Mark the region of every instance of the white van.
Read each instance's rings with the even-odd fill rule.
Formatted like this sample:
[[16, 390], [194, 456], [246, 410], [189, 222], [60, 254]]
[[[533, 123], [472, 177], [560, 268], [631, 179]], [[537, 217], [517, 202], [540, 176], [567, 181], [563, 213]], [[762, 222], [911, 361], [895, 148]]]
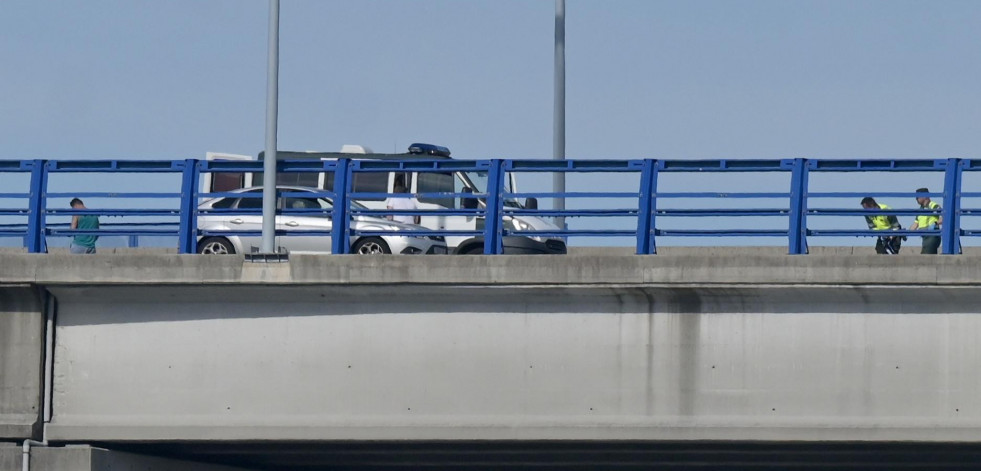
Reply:
[[[404, 182], [412, 194], [486, 192], [487, 172], [448, 171], [444, 172], [406, 172], [354, 172], [351, 187], [353, 193], [393, 193], [396, 181]], [[361, 146], [344, 146], [341, 152], [303, 152], [277, 151], [278, 160], [333, 160], [343, 158], [367, 160], [431, 160], [450, 159], [448, 148], [423, 144], [413, 144], [407, 154], [379, 154]], [[503, 240], [504, 254], [565, 254], [567, 249], [563, 239], [550, 237], [505, 236]], [[451, 215], [427, 215], [421, 217], [420, 225], [435, 230], [483, 230], [485, 221], [483, 216]], [[277, 173], [277, 184], [313, 187], [333, 192], [333, 172], [316, 173]], [[483, 207], [484, 201], [474, 198], [434, 197], [418, 197], [419, 209], [457, 209], [471, 207]], [[504, 217], [505, 227], [522, 231], [558, 231], [558, 227], [550, 221], [538, 217], [521, 215]], [[461, 254], [483, 254], [483, 236], [447, 236], [445, 240], [450, 252]], [[357, 198], [358, 202], [371, 209], [386, 209], [384, 197], [372, 198]], [[208, 160], [251, 160], [251, 157], [209, 153]], [[516, 191], [514, 174], [509, 174], [505, 182], [505, 191], [512, 193]], [[521, 208], [525, 206], [515, 199], [507, 199], [504, 203], [506, 207]], [[261, 186], [261, 174], [255, 174], [250, 183]], [[525, 203], [537, 208], [537, 201], [530, 197]], [[205, 183], [204, 191], [209, 191], [211, 183]], [[259, 160], [264, 159], [264, 153], [259, 153]], [[227, 191], [226, 187], [213, 191]], [[216, 181], [222, 177], [213, 176]]]

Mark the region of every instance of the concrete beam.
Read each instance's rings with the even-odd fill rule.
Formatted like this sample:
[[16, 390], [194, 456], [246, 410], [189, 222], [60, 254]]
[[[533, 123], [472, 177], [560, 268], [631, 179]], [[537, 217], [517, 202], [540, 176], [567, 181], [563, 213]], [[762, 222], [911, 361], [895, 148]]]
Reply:
[[981, 393], [981, 292], [974, 287], [728, 286], [695, 287], [484, 286], [351, 285], [187, 287], [65, 286], [51, 288], [60, 303], [56, 362], [55, 419], [48, 425], [49, 439], [62, 441], [247, 440], [573, 440], [976, 441], [981, 434], [981, 410], [975, 406]]
[[0, 254], [0, 284], [29, 283], [42, 285], [243, 284], [305, 285], [314, 284], [409, 284], [453, 286], [466, 285], [619, 285], [624, 286], [663, 285], [740, 285], [763, 284], [798, 285], [919, 285], [929, 286], [974, 285], [981, 279], [981, 257], [968, 255], [894, 257], [870, 255], [841, 256], [829, 255], [792, 256], [757, 253], [714, 254], [709, 251], [671, 255], [644, 256], [626, 255], [517, 256], [343, 256], [293, 255], [288, 263], [246, 263], [241, 256], [160, 255], [156, 254], [79, 256], [48, 254]]
[[37, 289], [25, 286], [0, 286], [0, 439], [23, 439], [37, 437], [40, 425], [43, 357], [44, 348], [44, 312], [40, 294]]

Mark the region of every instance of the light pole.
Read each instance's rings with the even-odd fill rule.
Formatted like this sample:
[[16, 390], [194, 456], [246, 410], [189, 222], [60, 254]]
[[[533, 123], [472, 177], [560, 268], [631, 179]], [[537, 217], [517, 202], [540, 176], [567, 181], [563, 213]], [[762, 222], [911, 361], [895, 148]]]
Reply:
[[268, 50], [267, 81], [267, 111], [266, 115], [265, 156], [263, 168], [262, 224], [261, 252], [265, 254], [271, 254], [275, 252], [275, 232], [277, 143], [278, 95], [278, 80], [279, 0], [270, 0]]
[[[554, 72], [553, 156], [553, 160], [565, 160], [565, 43], [565, 0], [556, 0], [555, 23]], [[565, 172], [554, 172], [553, 177], [553, 193], [565, 193]], [[565, 197], [555, 197], [553, 201], [554, 210], [565, 210]], [[558, 216], [555, 221], [560, 228], [565, 228], [564, 216]]]

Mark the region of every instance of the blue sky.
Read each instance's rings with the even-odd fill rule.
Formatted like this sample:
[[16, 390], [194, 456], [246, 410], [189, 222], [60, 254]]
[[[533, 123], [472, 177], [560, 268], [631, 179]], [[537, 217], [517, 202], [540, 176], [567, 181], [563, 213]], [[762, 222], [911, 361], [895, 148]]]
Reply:
[[[575, 158], [614, 157], [906, 157], [975, 155], [981, 133], [981, 3], [968, 1], [571, 1], [567, 1], [568, 155]], [[3, 158], [189, 158], [213, 151], [254, 154], [263, 147], [268, 3], [262, 0], [156, 1], [5, 1], [0, 19], [0, 64], [0, 136]], [[546, 0], [358, 1], [282, 0], [280, 148], [332, 150], [346, 143], [362, 143], [387, 152], [415, 141], [437, 142], [468, 158], [552, 156], [552, 50], [554, 2]]]
[[[567, 153], [570, 158], [852, 158], [975, 157], [981, 138], [981, 1], [739, 1], [567, 0]], [[166, 159], [203, 158], [207, 150], [255, 155], [264, 145], [268, 1], [261, 0], [71, 1], [4, 0], [0, 17], [0, 158], [143, 158]], [[379, 151], [403, 151], [411, 141], [445, 144], [460, 158], [548, 158], [552, 156], [553, 0], [390, 0], [282, 0], [279, 143], [282, 150], [335, 150], [347, 143], [365, 144]], [[905, 179], [895, 191], [907, 191], [919, 181]]]

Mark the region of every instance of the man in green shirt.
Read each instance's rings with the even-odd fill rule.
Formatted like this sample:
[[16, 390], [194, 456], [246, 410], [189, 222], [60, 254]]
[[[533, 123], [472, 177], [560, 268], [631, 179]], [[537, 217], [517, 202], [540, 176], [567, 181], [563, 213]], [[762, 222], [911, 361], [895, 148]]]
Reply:
[[[70, 247], [71, 254], [96, 254], [95, 244], [98, 237], [97, 235], [81, 234], [73, 237]], [[72, 217], [71, 229], [86, 230], [99, 230], [99, 221], [97, 215], [76, 215]], [[69, 203], [73, 209], [80, 210], [87, 209], [79, 198], [75, 198]]]

